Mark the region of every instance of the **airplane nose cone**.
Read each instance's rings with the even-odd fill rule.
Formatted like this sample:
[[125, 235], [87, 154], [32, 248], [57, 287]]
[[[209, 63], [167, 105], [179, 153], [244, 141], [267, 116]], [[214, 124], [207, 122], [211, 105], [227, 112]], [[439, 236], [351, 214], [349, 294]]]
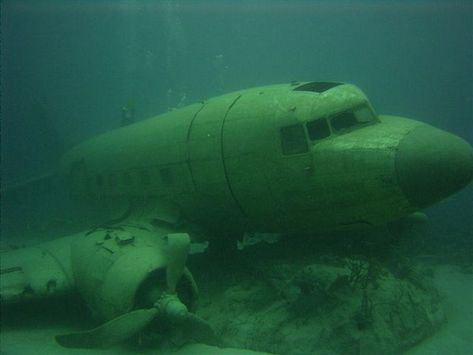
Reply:
[[466, 141], [452, 134], [430, 126], [421, 126], [416, 128], [400, 141], [395, 160], [396, 170], [400, 186], [410, 203], [414, 206], [420, 208], [428, 206], [458, 191], [468, 184], [473, 179], [473, 149]]

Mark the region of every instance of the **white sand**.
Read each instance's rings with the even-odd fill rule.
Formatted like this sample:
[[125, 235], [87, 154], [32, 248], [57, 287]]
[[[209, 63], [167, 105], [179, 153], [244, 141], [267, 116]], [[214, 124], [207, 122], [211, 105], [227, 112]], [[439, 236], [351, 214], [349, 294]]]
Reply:
[[[431, 338], [426, 340], [406, 353], [409, 355], [473, 355], [473, 275], [462, 273], [457, 267], [445, 265], [436, 267], [435, 280], [440, 292], [446, 296], [444, 308], [449, 320], [448, 324]], [[130, 348], [120, 347], [107, 350], [71, 350], [62, 348], [55, 343], [53, 335], [73, 331], [69, 325], [48, 323], [41, 320], [35, 323], [30, 321], [26, 327], [18, 326], [12, 327], [3, 325], [0, 335], [0, 344], [1, 354], [9, 355], [64, 354], [128, 354], [133, 352]], [[160, 354], [155, 350], [150, 350], [139, 354]], [[181, 353], [188, 354], [195, 353], [188, 348]], [[217, 354], [220, 352], [216, 351], [211, 354]]]
[[473, 355], [473, 275], [462, 273], [455, 266], [446, 266], [436, 267], [435, 278], [436, 284], [440, 292], [445, 296], [444, 307], [448, 320], [448, 324], [432, 337], [426, 340], [406, 353], [406, 355]]

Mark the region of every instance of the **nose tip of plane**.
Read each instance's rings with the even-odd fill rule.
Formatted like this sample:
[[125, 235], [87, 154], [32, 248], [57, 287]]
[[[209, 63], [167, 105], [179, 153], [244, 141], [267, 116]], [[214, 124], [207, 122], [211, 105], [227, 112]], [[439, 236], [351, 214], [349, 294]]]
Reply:
[[421, 126], [416, 128], [401, 140], [396, 155], [396, 170], [400, 186], [410, 203], [414, 206], [420, 208], [428, 206], [456, 192], [466, 186], [473, 179], [473, 149], [466, 141], [449, 133], [430, 126]]

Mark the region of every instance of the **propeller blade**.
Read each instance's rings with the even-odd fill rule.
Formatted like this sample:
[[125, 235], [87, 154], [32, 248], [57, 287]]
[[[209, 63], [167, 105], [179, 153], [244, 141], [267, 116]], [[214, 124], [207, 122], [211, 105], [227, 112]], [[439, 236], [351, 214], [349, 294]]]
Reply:
[[187, 332], [189, 332], [191, 337], [196, 341], [210, 345], [221, 345], [221, 340], [217, 336], [212, 328], [209, 323], [201, 318], [194, 314], [189, 312], [186, 317], [183, 326]]
[[129, 312], [111, 320], [92, 330], [56, 336], [56, 341], [65, 348], [105, 348], [125, 340], [129, 338], [141, 330], [151, 321], [156, 317], [158, 310], [154, 308], [149, 309], [142, 309]]
[[179, 280], [184, 272], [186, 261], [190, 246], [190, 238], [188, 234], [184, 233], [174, 233], [168, 235], [168, 241], [167, 256], [168, 262], [166, 272], [166, 276], [168, 291], [170, 294], [175, 293], [177, 284]]
[[217, 345], [221, 343], [221, 342], [215, 334], [209, 323], [196, 315], [188, 311], [186, 306], [181, 302], [176, 294], [166, 294], [156, 302], [155, 307], [160, 310], [160, 316], [181, 328], [193, 339], [206, 344]]

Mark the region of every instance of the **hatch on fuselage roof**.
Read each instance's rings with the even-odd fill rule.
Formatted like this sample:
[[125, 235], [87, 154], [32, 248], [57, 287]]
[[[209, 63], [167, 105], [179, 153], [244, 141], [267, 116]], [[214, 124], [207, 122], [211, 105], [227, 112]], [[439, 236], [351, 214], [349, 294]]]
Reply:
[[339, 85], [343, 85], [343, 83], [339, 82], [309, 82], [298, 86], [292, 90], [295, 91], [307, 91], [321, 93]]

